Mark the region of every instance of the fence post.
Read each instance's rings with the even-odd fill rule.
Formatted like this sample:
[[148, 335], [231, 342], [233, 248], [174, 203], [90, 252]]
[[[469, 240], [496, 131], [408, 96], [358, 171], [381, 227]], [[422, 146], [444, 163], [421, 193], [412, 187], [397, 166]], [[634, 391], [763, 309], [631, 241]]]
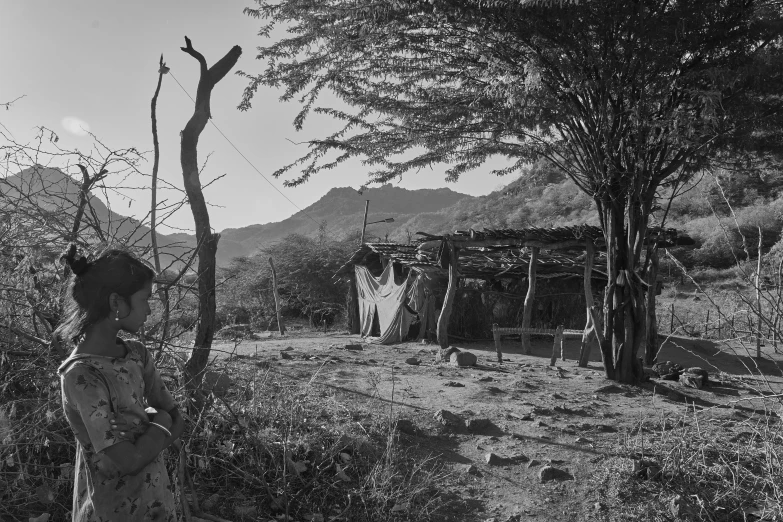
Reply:
[[674, 334], [674, 302], [671, 303], [670, 318], [670, 334]]
[[704, 338], [706, 339], [708, 336], [708, 327], [710, 319], [710, 311], [708, 308], [707, 313], [706, 320], [704, 328]]

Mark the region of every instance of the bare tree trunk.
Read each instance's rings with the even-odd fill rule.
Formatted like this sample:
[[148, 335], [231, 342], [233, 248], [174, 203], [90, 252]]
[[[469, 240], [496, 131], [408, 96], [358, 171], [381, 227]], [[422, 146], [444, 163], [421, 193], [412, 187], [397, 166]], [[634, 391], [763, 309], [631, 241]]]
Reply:
[[761, 291], [760, 287], [761, 281], [762, 259], [762, 241], [763, 239], [761, 227], [758, 227], [759, 238], [758, 243], [758, 254], [757, 267], [755, 281], [755, 289], [757, 321], [758, 324], [756, 336], [756, 355], [757, 359], [761, 359], [762, 328], [763, 320], [762, 322], [761, 297]]
[[271, 268], [272, 275], [272, 279], [273, 293], [275, 303], [276, 319], [277, 319], [279, 332], [281, 336], [285, 335], [285, 328], [281, 314], [280, 298], [279, 297], [278, 289], [276, 272], [273, 259], [270, 255], [269, 259], [269, 263]]
[[458, 255], [451, 241], [447, 241], [447, 248], [443, 250], [445, 255], [448, 255], [448, 273], [449, 277], [447, 290], [437, 325], [437, 336], [438, 342], [441, 348], [448, 348], [449, 344], [448, 331], [448, 326], [454, 298], [459, 281], [458, 260]]
[[196, 392], [200, 387], [208, 360], [214, 333], [215, 312], [216, 308], [215, 289], [216, 254], [219, 234], [213, 233], [210, 225], [209, 216], [200, 181], [197, 152], [198, 139], [211, 116], [210, 101], [212, 90], [217, 83], [233, 68], [242, 52], [240, 46], [235, 46], [209, 69], [203, 55], [194, 49], [189, 38], [185, 37], [186, 47], [180, 48], [199, 62], [200, 68], [200, 77], [197, 89], [194, 112], [181, 134], [181, 162], [185, 188], [194, 218], [197, 241], [202, 242], [199, 248], [197, 272], [198, 277], [199, 316], [193, 350], [185, 366], [186, 386], [197, 408], [201, 407], [203, 403]]
[[[151, 118], [154, 153], [151, 187], [151, 203], [150, 224], [152, 249], [156, 273], [161, 276], [161, 267], [157, 237], [157, 183], [159, 166], [160, 152], [157, 128], [157, 119], [156, 115], [157, 101], [161, 88], [163, 75], [167, 73], [168, 69], [163, 61], [163, 55], [161, 55], [159, 65], [159, 76], [156, 88], [151, 103]], [[169, 336], [170, 320], [169, 287], [166, 283], [158, 286], [158, 293], [164, 308], [163, 313], [159, 347], [160, 352]]]
[[579, 367], [587, 367], [589, 360], [591, 349], [590, 343], [598, 327], [592, 319], [594, 302], [592, 292], [592, 276], [594, 256], [594, 246], [592, 242], [588, 240], [585, 252], [584, 289], [586, 308], [586, 322], [580, 349], [580, 354], [578, 363]]
[[[529, 262], [528, 279], [528, 290], [524, 302], [522, 328], [530, 328], [531, 324], [533, 304], [535, 299], [537, 265], [539, 252], [538, 246], [531, 249], [531, 254]], [[521, 335], [522, 350], [524, 354], [530, 354], [532, 350], [529, 332]]]

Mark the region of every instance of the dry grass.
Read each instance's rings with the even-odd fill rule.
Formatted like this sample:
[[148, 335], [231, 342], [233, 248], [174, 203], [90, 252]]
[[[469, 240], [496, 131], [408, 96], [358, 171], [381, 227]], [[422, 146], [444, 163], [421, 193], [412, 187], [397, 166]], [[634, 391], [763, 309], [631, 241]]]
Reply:
[[780, 464], [783, 453], [783, 438], [780, 417], [772, 411], [781, 411], [779, 401], [765, 401], [769, 414], [746, 416], [737, 410], [730, 416], [712, 416], [713, 410], [691, 407], [680, 417], [662, 417], [641, 420], [634, 431], [625, 438], [620, 456], [609, 460], [600, 475], [601, 520], [682, 520], [724, 522], [755, 520], [780, 520], [783, 513], [783, 469]]

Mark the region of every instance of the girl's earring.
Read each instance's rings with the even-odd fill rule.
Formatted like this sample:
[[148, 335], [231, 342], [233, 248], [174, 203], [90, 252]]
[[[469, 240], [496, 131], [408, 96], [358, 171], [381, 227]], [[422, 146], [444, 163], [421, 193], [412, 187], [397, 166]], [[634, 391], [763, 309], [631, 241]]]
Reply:
[[119, 310], [116, 311], [115, 321], [119, 321], [120, 319], [119, 314]]

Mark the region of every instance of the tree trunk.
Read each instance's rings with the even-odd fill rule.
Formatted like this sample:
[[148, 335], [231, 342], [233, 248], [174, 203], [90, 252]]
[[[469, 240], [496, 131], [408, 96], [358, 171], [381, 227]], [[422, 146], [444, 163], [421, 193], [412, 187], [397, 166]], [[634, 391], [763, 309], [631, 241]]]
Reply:
[[581, 344], [579, 361], [578, 363], [579, 367], [586, 367], [589, 361], [591, 349], [591, 342], [597, 327], [592, 318], [594, 302], [592, 292], [592, 276], [594, 256], [594, 246], [592, 242], [588, 241], [585, 252], [584, 289], [586, 308], [586, 322]]
[[276, 318], [277, 319], [279, 332], [281, 336], [285, 335], [285, 328], [281, 312], [280, 300], [278, 290], [276, 271], [274, 264], [273, 259], [270, 255], [269, 259], [269, 263], [271, 268], [272, 275], [272, 279], [273, 295], [275, 304]]
[[448, 326], [454, 298], [459, 281], [458, 262], [458, 255], [451, 241], [447, 241], [447, 248], [443, 250], [445, 255], [448, 255], [448, 273], [449, 277], [447, 290], [437, 325], [437, 337], [440, 347], [444, 349], [449, 347]]
[[647, 281], [649, 285], [647, 290], [646, 309], [646, 314], [645, 357], [645, 365], [652, 366], [657, 360], [658, 340], [656, 306], [657, 278], [659, 268], [658, 247], [653, 245], [650, 252], [650, 261]]
[[[528, 282], [528, 288], [524, 303], [522, 328], [530, 328], [532, 316], [533, 303], [535, 299], [536, 277], [539, 247], [532, 247], [529, 261]], [[532, 350], [529, 332], [521, 334], [522, 349], [524, 354], [530, 354]]]
[[359, 307], [358, 292], [355, 273], [352, 273], [349, 280], [349, 286], [347, 298], [347, 319], [349, 332], [352, 334], [357, 334], [361, 333], [360, 312]]
[[185, 37], [186, 45], [182, 50], [196, 59], [200, 66], [200, 77], [197, 90], [194, 112], [181, 134], [181, 163], [185, 188], [194, 218], [196, 237], [201, 244], [199, 248], [197, 272], [198, 277], [199, 316], [193, 350], [185, 366], [186, 388], [190, 393], [195, 406], [199, 409], [204, 403], [198, 392], [208, 360], [214, 333], [215, 312], [216, 308], [215, 293], [216, 252], [220, 235], [212, 232], [207, 207], [200, 182], [197, 152], [198, 138], [211, 117], [210, 102], [212, 88], [233, 68], [242, 52], [240, 46], [235, 46], [209, 69], [203, 55], [194, 49], [189, 38]]

